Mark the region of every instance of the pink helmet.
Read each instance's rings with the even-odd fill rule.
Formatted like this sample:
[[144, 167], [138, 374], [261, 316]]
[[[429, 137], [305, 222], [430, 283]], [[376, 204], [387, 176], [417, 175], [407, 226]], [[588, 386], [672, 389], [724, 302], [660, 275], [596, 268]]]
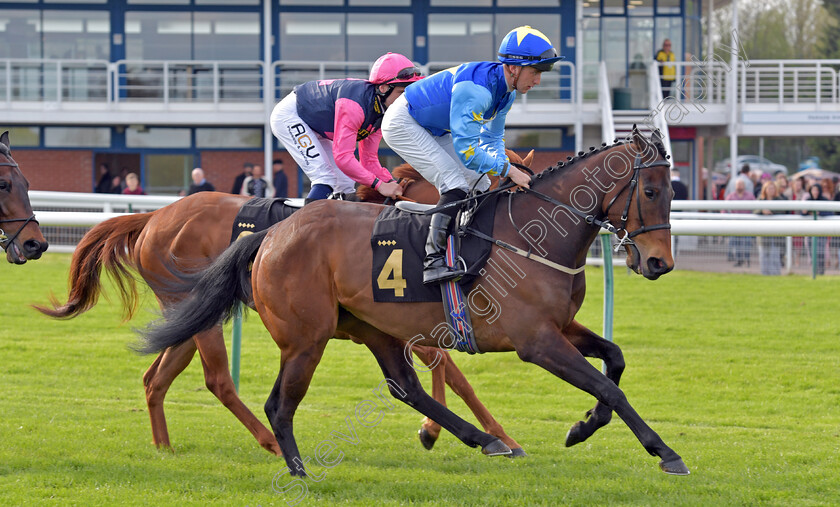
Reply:
[[415, 66], [411, 60], [401, 54], [389, 52], [376, 60], [371, 70], [369, 78], [370, 82], [377, 85], [384, 84], [405, 84], [417, 81], [423, 78], [421, 71]]

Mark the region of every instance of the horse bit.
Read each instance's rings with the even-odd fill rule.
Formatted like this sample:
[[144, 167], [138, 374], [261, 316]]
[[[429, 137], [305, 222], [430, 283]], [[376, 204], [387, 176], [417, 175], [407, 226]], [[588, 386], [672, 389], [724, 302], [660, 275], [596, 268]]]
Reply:
[[[40, 224], [35, 218], [34, 212], [30, 217], [26, 218], [6, 219], [0, 219], [0, 224], [4, 223], [19, 222], [24, 222], [16, 232], [9, 238], [5, 231], [0, 227], [0, 248], [7, 249], [22, 231], [30, 222], [34, 222], [36, 224]], [[11, 163], [7, 162], [0, 162], [0, 166], [6, 166], [19, 168], [18, 164], [13, 161]], [[10, 161], [12, 159], [8, 157]]]

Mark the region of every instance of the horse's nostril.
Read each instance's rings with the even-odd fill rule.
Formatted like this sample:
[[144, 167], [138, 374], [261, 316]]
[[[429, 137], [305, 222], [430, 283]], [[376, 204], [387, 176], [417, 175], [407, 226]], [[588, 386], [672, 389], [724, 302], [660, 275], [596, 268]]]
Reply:
[[35, 240], [27, 240], [23, 245], [25, 251], [30, 254], [41, 253], [47, 250], [48, 246], [48, 242], [42, 242]]

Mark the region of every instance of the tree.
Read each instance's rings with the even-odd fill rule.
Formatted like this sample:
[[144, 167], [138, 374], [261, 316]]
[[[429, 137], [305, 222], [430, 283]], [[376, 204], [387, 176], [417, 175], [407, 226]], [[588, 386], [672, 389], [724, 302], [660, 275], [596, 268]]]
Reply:
[[[817, 57], [825, 59], [840, 59], [840, 2], [829, 1], [824, 4], [825, 17], [821, 32], [816, 45]], [[808, 145], [814, 154], [820, 158], [820, 166], [825, 169], [840, 173], [840, 140], [837, 136], [808, 139]]]

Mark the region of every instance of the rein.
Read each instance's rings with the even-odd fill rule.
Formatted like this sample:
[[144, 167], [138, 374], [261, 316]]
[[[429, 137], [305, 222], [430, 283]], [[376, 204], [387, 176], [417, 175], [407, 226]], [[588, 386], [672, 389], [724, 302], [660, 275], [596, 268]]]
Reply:
[[[34, 212], [30, 217], [26, 218], [6, 219], [0, 219], [0, 223], [24, 222], [14, 234], [9, 238], [5, 231], [0, 227], [0, 248], [7, 249], [22, 231], [30, 222], [39, 223], [35, 218]], [[7, 162], [0, 162], [0, 166], [6, 166], [19, 168], [18, 164], [13, 161], [11, 163]], [[10, 161], [12, 157], [8, 157]]]
[[[607, 206], [603, 213], [607, 218], [603, 220], [598, 219], [595, 215], [583, 213], [576, 208], [531, 188], [520, 188], [523, 192], [560, 207], [581, 218], [589, 225], [594, 225], [604, 229], [618, 237], [619, 241], [615, 248], [617, 252], [622, 246], [635, 244], [631, 239], [644, 233], [656, 230], [671, 229], [671, 225], [666, 223], [649, 226], [645, 226], [641, 208], [641, 200], [639, 180], [641, 170], [656, 167], [670, 167], [671, 163], [666, 160], [658, 160], [651, 163], [641, 163], [641, 155], [637, 154], [634, 161], [633, 175], [620, 191], [616, 193]], [[583, 271], [586, 265], [575, 268], [571, 268], [558, 264], [543, 257], [532, 253], [530, 249], [524, 250], [468, 227], [465, 232], [526, 258], [542, 264], [564, 273], [575, 275]], [[608, 216], [610, 209], [620, 195], [628, 188], [627, 200], [620, 218], [621, 224], [617, 227], [610, 223]], [[637, 211], [642, 226], [629, 233], [626, 228], [629, 211], [635, 190]], [[508, 200], [508, 213], [511, 224], [520, 236], [527, 239], [513, 220], [512, 203], [514, 193], [510, 193]], [[512, 183], [504, 186], [505, 189], [512, 187]], [[527, 169], [517, 164], [513, 164], [522, 169]], [[489, 192], [480, 196], [488, 196]], [[459, 202], [463, 203], [471, 198]]]

